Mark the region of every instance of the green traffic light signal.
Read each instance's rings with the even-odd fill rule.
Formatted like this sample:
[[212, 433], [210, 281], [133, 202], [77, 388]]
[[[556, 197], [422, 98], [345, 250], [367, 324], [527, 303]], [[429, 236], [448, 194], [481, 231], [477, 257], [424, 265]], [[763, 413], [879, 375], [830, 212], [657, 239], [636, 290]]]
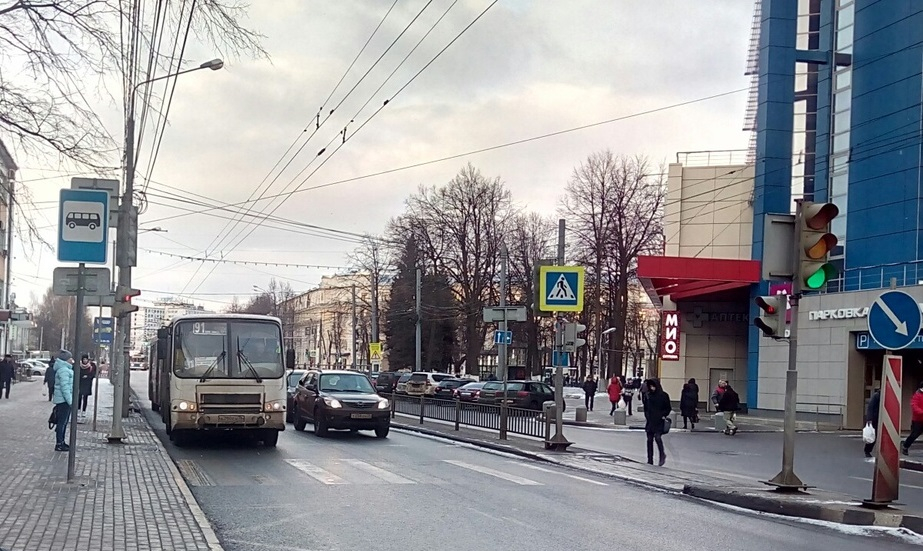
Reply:
[[827, 263], [819, 267], [805, 279], [805, 285], [808, 289], [813, 290], [821, 289], [831, 280], [836, 277], [837, 271], [831, 264]]

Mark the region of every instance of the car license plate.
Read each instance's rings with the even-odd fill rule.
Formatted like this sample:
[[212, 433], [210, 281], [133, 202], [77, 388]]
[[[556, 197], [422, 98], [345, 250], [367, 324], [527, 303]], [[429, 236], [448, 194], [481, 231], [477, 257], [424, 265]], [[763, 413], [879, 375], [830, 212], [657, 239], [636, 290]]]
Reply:
[[218, 415], [218, 424], [243, 424], [245, 420], [244, 415]]
[[352, 415], [351, 413], [351, 418], [356, 419], [371, 419], [372, 415], [368, 413], [353, 413]]

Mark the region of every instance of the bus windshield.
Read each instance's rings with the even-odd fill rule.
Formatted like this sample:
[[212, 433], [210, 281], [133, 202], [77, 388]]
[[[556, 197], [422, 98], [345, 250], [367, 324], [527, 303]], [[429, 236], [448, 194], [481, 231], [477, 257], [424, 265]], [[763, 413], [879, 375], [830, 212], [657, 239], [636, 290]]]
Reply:
[[279, 326], [270, 322], [237, 320], [210, 321], [184, 321], [177, 324], [174, 336], [174, 372], [177, 377], [186, 378], [221, 379], [255, 379], [283, 377], [284, 369], [281, 347], [281, 332]]

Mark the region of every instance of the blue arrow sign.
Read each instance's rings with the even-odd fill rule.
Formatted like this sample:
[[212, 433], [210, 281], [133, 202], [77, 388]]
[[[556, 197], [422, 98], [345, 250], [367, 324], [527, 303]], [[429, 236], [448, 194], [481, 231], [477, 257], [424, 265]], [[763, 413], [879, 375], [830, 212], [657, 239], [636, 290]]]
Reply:
[[511, 345], [512, 343], [512, 331], [501, 331], [497, 330], [494, 334], [494, 343], [500, 345], [498, 344]]
[[883, 348], [889, 350], [899, 350], [905, 348], [913, 343], [923, 326], [923, 317], [917, 300], [901, 291], [890, 290], [883, 293], [874, 301], [870, 308], [868, 316], [868, 324], [869, 332], [873, 340]]
[[106, 263], [109, 210], [109, 193], [104, 191], [60, 189], [58, 236], [58, 260], [62, 262]]
[[555, 367], [560, 366], [565, 367], [569, 367], [569, 353], [561, 351], [553, 351], [552, 356], [552, 365]]

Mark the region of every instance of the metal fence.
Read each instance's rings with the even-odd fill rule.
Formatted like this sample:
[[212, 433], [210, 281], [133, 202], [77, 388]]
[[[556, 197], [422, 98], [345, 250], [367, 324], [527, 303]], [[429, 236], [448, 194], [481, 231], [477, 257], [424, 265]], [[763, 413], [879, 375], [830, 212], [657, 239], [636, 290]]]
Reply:
[[548, 423], [543, 413], [538, 411], [492, 404], [468, 403], [457, 400], [440, 399], [427, 396], [413, 396], [393, 394], [385, 395], [391, 402], [392, 414], [401, 413], [418, 417], [420, 425], [426, 419], [436, 420], [454, 423], [455, 430], [459, 430], [461, 425], [497, 430], [503, 439], [509, 433], [548, 439]]

